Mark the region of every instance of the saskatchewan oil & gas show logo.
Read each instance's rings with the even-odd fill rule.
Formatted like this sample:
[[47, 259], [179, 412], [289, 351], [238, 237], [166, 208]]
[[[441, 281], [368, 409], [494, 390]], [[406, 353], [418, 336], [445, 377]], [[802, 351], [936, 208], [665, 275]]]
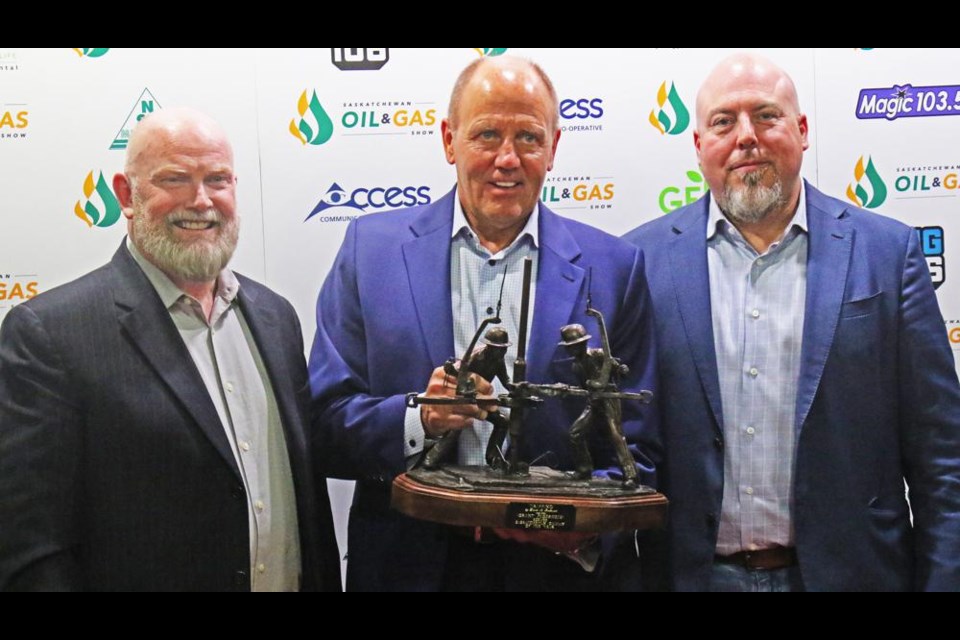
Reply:
[[416, 185], [362, 186], [347, 190], [334, 182], [306, 218], [305, 222], [312, 219], [322, 222], [347, 222], [365, 213], [430, 204], [432, 200], [431, 189], [426, 185]]
[[604, 210], [613, 209], [615, 198], [615, 179], [611, 176], [569, 175], [571, 176], [548, 176], [545, 180], [540, 199], [549, 207], [556, 210]]
[[36, 296], [39, 292], [39, 277], [35, 274], [18, 274], [7, 271], [0, 271], [0, 315], [2, 315], [12, 307]]
[[702, 174], [695, 170], [689, 170], [685, 172], [686, 182], [675, 185], [668, 185], [659, 192], [658, 204], [660, 211], [665, 214], [686, 205], [691, 204], [707, 193], [709, 188]]
[[106, 54], [111, 49], [107, 48], [73, 48], [72, 50], [78, 54], [82, 58], [99, 58]]
[[656, 98], [657, 108], [651, 110], [648, 118], [651, 125], [663, 135], [678, 135], [686, 130], [690, 121], [690, 115], [676, 88], [675, 84], [671, 81], [669, 91], [667, 87], [667, 81], [664, 81], [658, 90]]
[[509, 49], [505, 48], [474, 48], [473, 50], [478, 53], [479, 57], [493, 57], [502, 55]]
[[944, 321], [948, 336], [949, 341], [953, 350], [956, 351], [960, 351], [960, 319], [948, 319]]
[[23, 103], [4, 103], [2, 111], [0, 114], [0, 142], [26, 139], [29, 126], [29, 120], [30, 114], [27, 104]]
[[339, 69], [343, 71], [354, 71], [361, 70], [368, 71], [381, 69], [389, 60], [389, 48], [331, 48], [331, 62]]
[[[891, 181], [888, 171], [886, 179], [882, 178], [875, 165], [873, 158], [861, 156], [856, 163], [854, 170], [854, 181], [848, 185], [846, 194], [849, 200], [858, 206], [872, 209], [882, 205], [891, 192], [895, 200], [956, 197], [960, 194], [960, 163], [938, 162], [920, 162], [897, 166], [894, 171], [894, 176]], [[892, 192], [888, 189], [892, 185]]]
[[896, 167], [893, 182], [895, 198], [901, 199], [947, 198], [960, 196], [960, 162], [918, 162], [911, 164], [906, 164]]
[[109, 227], [116, 223], [121, 217], [121, 210], [119, 202], [105, 179], [102, 171], [98, 172], [98, 176], [95, 180], [95, 172], [91, 171], [86, 176], [82, 188], [84, 199], [76, 201], [73, 213], [90, 227], [97, 227], [104, 228]]
[[432, 102], [407, 99], [377, 98], [373, 99], [360, 99], [339, 103], [339, 110], [332, 115], [319, 101], [316, 90], [304, 90], [297, 103], [298, 118], [293, 118], [289, 125], [289, 132], [304, 145], [319, 146], [329, 141], [333, 134], [336, 122], [342, 136], [410, 135], [415, 136], [434, 136], [439, 124], [436, 104]]
[[878, 207], [884, 203], [887, 197], [887, 187], [876, 168], [871, 155], [866, 157], [866, 163], [864, 156], [860, 156], [854, 167], [854, 181], [848, 184], [846, 191], [847, 198], [858, 207], [872, 209]]
[[134, 103], [123, 124], [110, 145], [110, 150], [121, 150], [127, 148], [128, 143], [131, 132], [138, 122], [158, 108], [162, 108], [160, 104], [151, 93], [148, 88], [144, 88], [140, 95]]
[[304, 145], [320, 146], [330, 140], [334, 130], [333, 122], [319, 100], [315, 89], [308, 97], [308, 90], [304, 90], [297, 101], [297, 112], [299, 117], [294, 117], [289, 124], [289, 132]]

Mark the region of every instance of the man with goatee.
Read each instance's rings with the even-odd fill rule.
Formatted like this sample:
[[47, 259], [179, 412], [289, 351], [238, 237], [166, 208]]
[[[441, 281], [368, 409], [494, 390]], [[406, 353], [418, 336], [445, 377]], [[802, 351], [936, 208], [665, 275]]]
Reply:
[[790, 76], [764, 58], [740, 54], [724, 60], [708, 77], [698, 93], [695, 147], [710, 193], [700, 200], [625, 236], [644, 250], [654, 309], [665, 455], [660, 488], [671, 500], [667, 557], [669, 583], [675, 589], [729, 591], [869, 590], [958, 590], [960, 579], [960, 387], [928, 269], [913, 228], [825, 195], [799, 177], [803, 153], [808, 147], [808, 124]]

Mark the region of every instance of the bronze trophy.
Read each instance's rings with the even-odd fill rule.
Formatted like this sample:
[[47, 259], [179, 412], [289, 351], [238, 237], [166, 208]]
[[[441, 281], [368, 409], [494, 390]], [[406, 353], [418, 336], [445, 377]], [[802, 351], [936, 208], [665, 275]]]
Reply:
[[[499, 327], [500, 302], [494, 315], [483, 320], [460, 361], [450, 358], [444, 365], [446, 373], [457, 380], [455, 397], [432, 397], [409, 393], [406, 404], [412, 408], [424, 404], [481, 404], [509, 408], [509, 417], [499, 410], [490, 412], [487, 419], [494, 425], [483, 466], [460, 466], [445, 460], [456, 452], [457, 433], [448, 433], [426, 452], [419, 466], [393, 480], [392, 507], [410, 516], [451, 525], [555, 531], [601, 532], [662, 527], [668, 503], [662, 494], [637, 482], [636, 467], [622, 434], [622, 401], [651, 402], [651, 392], [621, 392], [616, 384], [628, 371], [612, 353], [603, 314], [592, 307], [589, 281], [586, 314], [597, 322], [602, 348], [588, 348], [589, 335], [581, 324], [570, 324], [560, 328], [560, 343], [573, 358], [573, 368], [582, 384], [536, 384], [526, 381], [525, 345], [530, 305], [531, 260], [524, 262], [523, 283], [517, 351], [512, 380], [508, 379], [504, 357], [511, 344], [505, 330]], [[583, 397], [586, 407], [570, 429], [570, 441], [576, 470], [560, 471], [519, 459], [525, 414], [543, 403], [559, 397]], [[586, 438], [593, 429], [602, 429], [610, 438], [623, 473], [623, 481], [592, 477], [593, 465]], [[497, 396], [478, 396], [471, 374], [492, 381], [498, 377], [508, 391]], [[507, 433], [511, 440], [508, 458], [502, 450]]]

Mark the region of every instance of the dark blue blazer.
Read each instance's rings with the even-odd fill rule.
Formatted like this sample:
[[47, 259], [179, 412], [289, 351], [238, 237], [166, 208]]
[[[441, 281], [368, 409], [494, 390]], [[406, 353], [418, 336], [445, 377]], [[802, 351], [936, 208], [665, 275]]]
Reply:
[[[3, 322], [0, 340], [0, 590], [249, 590], [249, 542], [247, 500], [240, 473], [217, 413], [191, 357], [157, 293], [123, 245], [107, 266], [12, 309]], [[302, 559], [302, 587], [307, 590], [340, 590], [339, 562], [326, 487], [314, 485], [306, 430], [309, 395], [300, 326], [290, 303], [263, 286], [240, 276], [239, 302], [270, 377], [282, 420], [296, 492]]]
[[[805, 318], [796, 413], [797, 446], [795, 463], [793, 520], [800, 570], [807, 590], [863, 590], [960, 589], [960, 388], [938, 305], [916, 232], [906, 225], [830, 198], [806, 184], [809, 237]], [[661, 471], [661, 488], [671, 501], [669, 531], [669, 575], [675, 589], [699, 590], [708, 588], [722, 497], [724, 433], [712, 326], [706, 245], [709, 196], [634, 230], [624, 237], [644, 250], [655, 316], [660, 375], [665, 458]], [[908, 483], [913, 524], [903, 488]]]
[[[317, 307], [317, 331], [309, 366], [318, 419], [316, 450], [336, 476], [358, 479], [349, 530], [348, 589], [438, 589], [446, 556], [446, 529], [402, 516], [388, 509], [390, 481], [404, 470], [404, 394], [423, 389], [434, 369], [455, 354], [451, 302], [450, 257], [454, 196], [452, 192], [430, 205], [361, 217], [350, 224], [335, 262], [321, 290]], [[587, 271], [593, 267], [593, 305], [605, 314], [614, 352], [631, 370], [623, 385], [627, 389], [655, 389], [654, 355], [642, 256], [635, 247], [589, 226], [559, 217], [541, 204], [537, 287], [527, 356], [529, 381], [576, 383], [570, 360], [558, 344], [560, 327], [571, 322], [582, 322], [600, 343], [594, 324], [585, 314]], [[582, 401], [550, 401], [527, 417], [523, 455], [528, 460], [552, 451], [561, 469], [573, 469], [567, 430], [583, 408]], [[654, 484], [653, 461], [660, 449], [655, 408], [624, 402], [624, 433], [638, 464], [642, 483]], [[615, 467], [615, 457], [598, 436], [595, 461], [597, 468]]]

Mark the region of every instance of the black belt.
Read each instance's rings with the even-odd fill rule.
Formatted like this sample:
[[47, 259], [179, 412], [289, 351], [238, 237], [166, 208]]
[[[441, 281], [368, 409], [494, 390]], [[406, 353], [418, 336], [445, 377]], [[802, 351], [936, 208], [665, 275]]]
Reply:
[[715, 555], [714, 562], [722, 564], [734, 564], [752, 570], [774, 570], [797, 566], [797, 557], [795, 548], [778, 546], [770, 548], [752, 551], [742, 551], [727, 555]]

